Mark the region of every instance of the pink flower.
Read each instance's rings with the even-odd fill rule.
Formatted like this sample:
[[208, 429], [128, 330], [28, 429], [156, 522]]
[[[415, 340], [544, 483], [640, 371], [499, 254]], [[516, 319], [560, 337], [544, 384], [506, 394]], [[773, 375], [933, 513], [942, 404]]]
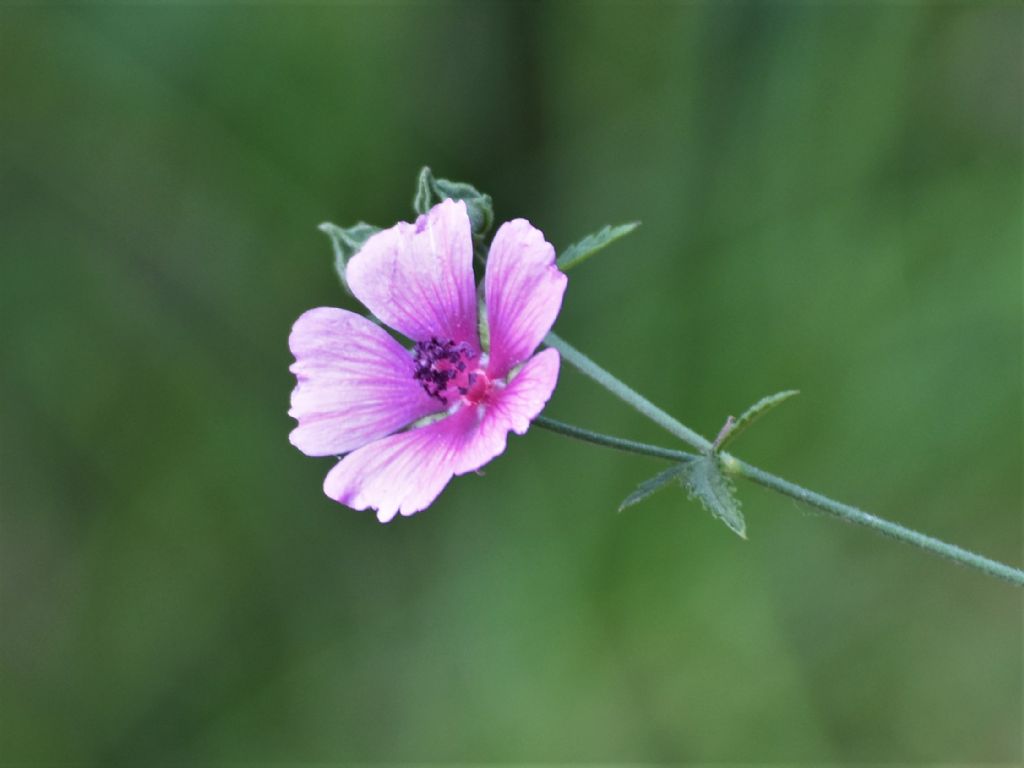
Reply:
[[[464, 203], [448, 199], [411, 224], [402, 222], [373, 236], [349, 262], [345, 276], [353, 293], [376, 317], [415, 343], [409, 351], [373, 321], [343, 309], [323, 307], [307, 311], [295, 323], [289, 341], [298, 383], [292, 394], [289, 414], [299, 421], [289, 440], [309, 456], [345, 455], [326, 476], [323, 490], [331, 498], [356, 509], [374, 508], [381, 523], [420, 511], [433, 502], [452, 477], [476, 470], [504, 451], [509, 430], [522, 434], [544, 407], [556, 384], [560, 360], [553, 348], [533, 354], [558, 314], [568, 278], [556, 268], [554, 249], [530, 223], [520, 218], [503, 224], [492, 239], [483, 285], [490, 349], [482, 349], [479, 335], [470, 223]], [[412, 425], [430, 415], [438, 418], [424, 425]]]

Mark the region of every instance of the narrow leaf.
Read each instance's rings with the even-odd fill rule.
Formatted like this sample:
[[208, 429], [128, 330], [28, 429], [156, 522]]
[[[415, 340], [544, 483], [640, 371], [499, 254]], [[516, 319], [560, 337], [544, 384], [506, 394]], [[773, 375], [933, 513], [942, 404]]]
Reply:
[[426, 166], [421, 169], [417, 182], [417, 188], [413, 202], [413, 207], [416, 213], [420, 215], [427, 213], [433, 204], [433, 176], [430, 168]]
[[557, 260], [557, 265], [563, 272], [577, 265], [613, 242], [632, 232], [641, 224], [637, 221], [615, 226], [607, 225], [600, 230], [589, 235], [580, 241], [566, 248]]
[[699, 500], [707, 511], [724, 523], [727, 527], [742, 538], [746, 538], [745, 521], [731, 483], [721, 470], [716, 459], [712, 456], [704, 456], [681, 466], [684, 471], [683, 478], [691, 498]]
[[623, 500], [618, 509], [619, 512], [642, 501], [671, 482], [680, 478], [681, 474], [686, 471], [686, 464], [674, 465], [643, 482], [628, 496]]
[[772, 410], [783, 402], [798, 394], [799, 390], [786, 390], [763, 398], [750, 407], [737, 419], [729, 426], [728, 422], [716, 440], [714, 447], [716, 451], [732, 440], [758, 419]]
[[328, 222], [319, 225], [319, 229], [331, 239], [335, 260], [335, 270], [345, 290], [351, 295], [345, 275], [348, 260], [359, 251], [368, 239], [374, 234], [381, 230], [377, 227], [361, 222], [349, 228], [342, 228]]

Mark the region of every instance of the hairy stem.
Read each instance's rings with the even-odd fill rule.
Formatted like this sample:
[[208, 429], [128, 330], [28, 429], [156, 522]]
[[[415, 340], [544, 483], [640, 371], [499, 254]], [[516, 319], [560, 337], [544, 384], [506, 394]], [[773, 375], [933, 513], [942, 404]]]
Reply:
[[576, 349], [551, 331], [543, 340], [547, 346], [557, 349], [564, 359], [592, 379], [638, 411], [689, 445], [701, 451], [707, 451], [712, 444], [704, 438], [652, 403], [623, 382], [613, 376], [588, 357]]
[[[723, 452], [720, 457], [723, 468], [730, 473], [744, 478], [845, 521], [869, 528], [882, 534], [1020, 586], [1024, 586], [1024, 571], [998, 562], [819, 494], [740, 460]], [[713, 450], [711, 443], [650, 402], [556, 335], [550, 332], [544, 341], [547, 345], [557, 349], [565, 360], [669, 432], [705, 453]], [[538, 417], [534, 422], [539, 426], [579, 440], [638, 454], [679, 462], [695, 460], [693, 454], [598, 433], [543, 417]]]
[[972, 567], [1020, 586], [1024, 586], [1024, 571], [998, 562], [906, 527], [868, 513], [855, 507], [839, 502], [743, 462], [735, 460], [736, 464], [735, 474], [848, 522], [867, 527], [880, 533], [915, 546], [966, 566]]
[[533, 423], [541, 427], [576, 439], [619, 450], [678, 462], [685, 462], [695, 460], [698, 456], [686, 452], [652, 445], [599, 433], [542, 416], [538, 416], [534, 419]]

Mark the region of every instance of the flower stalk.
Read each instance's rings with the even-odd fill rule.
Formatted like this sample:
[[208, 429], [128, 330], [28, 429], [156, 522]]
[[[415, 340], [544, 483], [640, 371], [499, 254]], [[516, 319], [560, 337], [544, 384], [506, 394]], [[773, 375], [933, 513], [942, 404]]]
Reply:
[[[791, 482], [743, 461], [727, 453], [720, 453], [719, 459], [724, 470], [731, 475], [741, 477], [844, 521], [865, 527], [881, 534], [1024, 588], [1024, 570], [1007, 565], [840, 502]], [[704, 454], [713, 452], [716, 446], [655, 405], [555, 334], [549, 333], [544, 342], [559, 351], [563, 359], [655, 423]], [[598, 433], [541, 416], [533, 422], [544, 428], [572, 438], [615, 449], [677, 462], [689, 462], [699, 459], [698, 455]]]
[[652, 403], [630, 387], [612, 375], [588, 357], [553, 332], [549, 332], [543, 341], [546, 345], [558, 350], [563, 359], [648, 418], [689, 445], [701, 451], [708, 451], [713, 444]]

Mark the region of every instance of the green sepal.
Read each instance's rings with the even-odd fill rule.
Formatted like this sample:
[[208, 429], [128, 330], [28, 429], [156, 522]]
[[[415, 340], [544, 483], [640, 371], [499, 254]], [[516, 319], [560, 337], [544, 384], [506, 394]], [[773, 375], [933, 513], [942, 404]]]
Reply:
[[490, 350], [490, 338], [488, 314], [485, 299], [485, 285], [482, 279], [478, 285], [477, 294], [477, 300], [478, 334], [482, 352], [489, 354]]
[[417, 215], [423, 215], [427, 213], [434, 203], [433, 177], [430, 168], [425, 166], [421, 170], [418, 177], [416, 191], [413, 201], [413, 209]]
[[380, 231], [380, 228], [361, 222], [351, 227], [342, 228], [329, 222], [321, 223], [318, 228], [330, 238], [335, 258], [335, 270], [345, 290], [351, 295], [351, 291], [349, 287], [345, 276], [348, 260], [359, 251], [370, 237]]
[[493, 203], [490, 196], [481, 192], [468, 183], [436, 178], [429, 167], [424, 167], [420, 172], [417, 183], [417, 187], [413, 202], [413, 207], [417, 214], [425, 214], [435, 205], [450, 198], [456, 201], [463, 200], [466, 205], [474, 239], [482, 239], [492, 228], [494, 220]]
[[764, 397], [748, 408], [739, 418], [732, 421], [731, 426], [729, 422], [717, 438], [713, 447], [715, 451], [719, 451], [729, 442], [735, 438], [758, 419], [772, 410], [783, 402], [798, 394], [799, 390], [788, 390]]
[[745, 522], [731, 482], [723, 472], [714, 456], [705, 455], [682, 466], [683, 470], [681, 478], [691, 497], [699, 500], [706, 510], [721, 521], [731, 530], [742, 538], [746, 538]]
[[688, 469], [685, 464], [674, 465], [639, 484], [635, 490], [620, 503], [618, 510], [620, 512], [644, 500], [673, 481], [679, 480], [681, 475]]
[[587, 236], [583, 239], [565, 249], [557, 260], [557, 266], [564, 272], [584, 261], [613, 242], [632, 232], [640, 225], [639, 221], [613, 226], [607, 225], [600, 230]]

